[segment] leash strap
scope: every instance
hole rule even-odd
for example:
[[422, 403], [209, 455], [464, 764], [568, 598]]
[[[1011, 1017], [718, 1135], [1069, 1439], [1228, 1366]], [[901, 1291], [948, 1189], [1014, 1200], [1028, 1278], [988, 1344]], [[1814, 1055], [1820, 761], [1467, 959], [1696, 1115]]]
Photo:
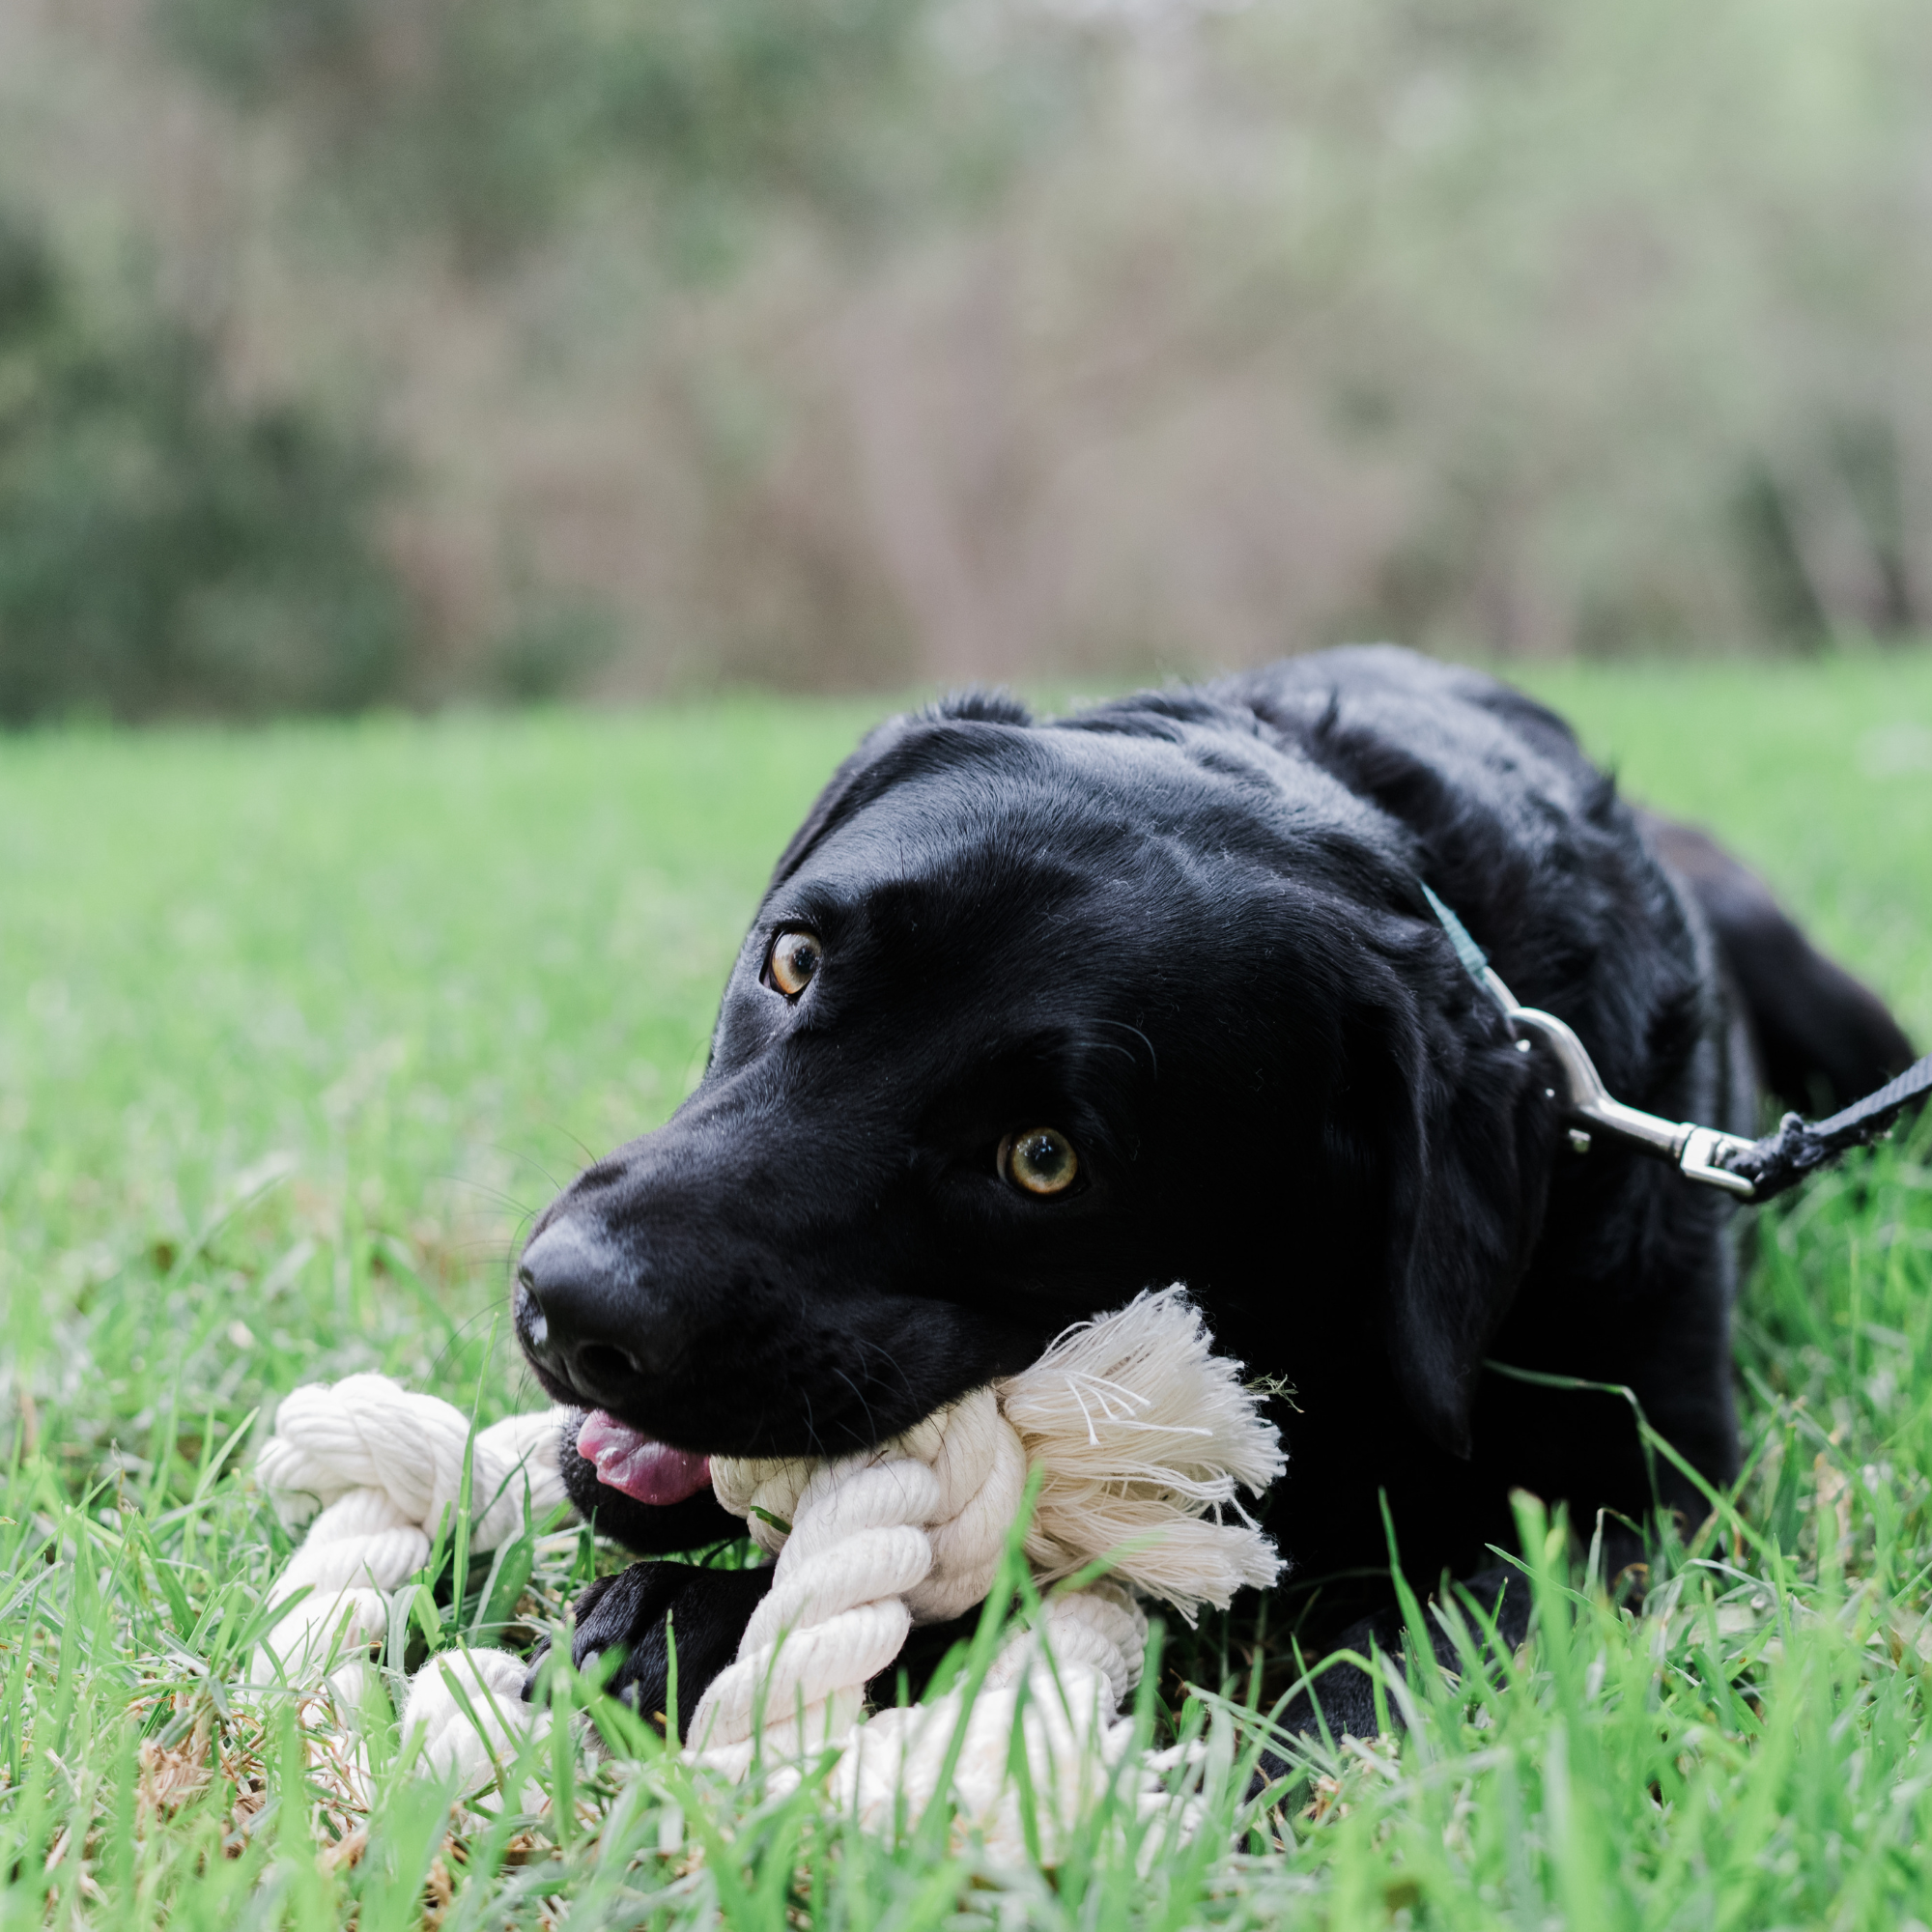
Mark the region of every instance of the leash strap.
[[1777, 1129], [1743, 1151], [1728, 1155], [1724, 1165], [1751, 1180], [1753, 1201], [1762, 1202], [1789, 1189], [1806, 1175], [1834, 1160], [1852, 1148], [1867, 1145], [1892, 1125], [1899, 1116], [1932, 1090], [1932, 1055], [1926, 1055], [1881, 1089], [1820, 1122], [1807, 1122], [1794, 1112], [1785, 1115]]
[[1528, 1051], [1534, 1037], [1551, 1052], [1562, 1070], [1571, 1141], [1580, 1154], [1589, 1151], [1592, 1132], [1603, 1131], [1672, 1162], [1686, 1178], [1761, 1205], [1854, 1148], [1869, 1144], [1932, 1089], [1932, 1055], [1928, 1055], [1877, 1091], [1818, 1123], [1788, 1113], [1775, 1133], [1755, 1142], [1690, 1122], [1673, 1122], [1612, 1099], [1585, 1048], [1570, 1027], [1552, 1014], [1520, 1006], [1458, 917], [1425, 882], [1416, 881], [1468, 976], [1496, 1003], [1516, 1036], [1520, 1050]]

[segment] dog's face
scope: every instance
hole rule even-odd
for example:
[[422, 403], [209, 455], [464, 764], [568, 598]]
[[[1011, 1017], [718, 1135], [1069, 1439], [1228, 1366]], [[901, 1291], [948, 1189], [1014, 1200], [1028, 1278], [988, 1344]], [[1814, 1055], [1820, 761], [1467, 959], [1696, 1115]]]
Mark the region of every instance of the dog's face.
[[[1146, 1286], [1185, 1278], [1227, 1331], [1315, 1321], [1325, 1297], [1388, 1294], [1390, 1242], [1412, 1249], [1425, 1157], [1415, 1144], [1421, 1100], [1399, 1084], [1445, 1044], [1430, 1015], [1468, 1010], [1438, 935], [1400, 903], [1414, 891], [1375, 815], [1331, 780], [1249, 737], [1157, 717], [1124, 731], [1031, 726], [1021, 714], [985, 707], [884, 726], [838, 775], [783, 858], [726, 985], [704, 1081], [667, 1125], [589, 1168], [542, 1216], [526, 1250], [516, 1296], [517, 1332], [549, 1393], [694, 1453], [820, 1454], [876, 1442], [989, 1378], [1022, 1367], [1067, 1322], [1119, 1304]], [[1444, 998], [1417, 1008], [1415, 962]]]

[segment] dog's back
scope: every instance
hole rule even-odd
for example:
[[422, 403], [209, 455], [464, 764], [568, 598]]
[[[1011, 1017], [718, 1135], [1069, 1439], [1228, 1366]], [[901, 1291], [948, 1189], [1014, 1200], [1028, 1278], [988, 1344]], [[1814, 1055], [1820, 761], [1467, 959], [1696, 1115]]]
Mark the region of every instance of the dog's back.
[[1877, 995], [1815, 948], [1781, 907], [1766, 883], [1699, 830], [1646, 811], [1641, 819], [1658, 854], [1686, 881], [1717, 937], [1722, 959], [1748, 1021], [1756, 1072], [1763, 1088], [1796, 1111], [1822, 1114], [1877, 1089], [1914, 1059], [1912, 1043]]
[[[1702, 831], [1642, 808], [1632, 812], [1651, 849], [1688, 889], [1717, 943], [1722, 971], [1748, 1024], [1752, 1083], [1800, 1112], [1827, 1112], [1883, 1085], [1914, 1059], [1911, 1042], [1877, 995], [1816, 948], [1778, 903], [1769, 885]], [[1430, 836], [1440, 839], [1444, 796], [1494, 753], [1494, 739], [1467, 728], [1472, 714], [1493, 721], [1528, 749], [1572, 770], [1604, 806], [1609, 783], [1585, 762], [1569, 726], [1547, 707], [1480, 672], [1428, 662], [1388, 646], [1337, 650], [1276, 665], [1210, 688], [1271, 722], [1305, 732], [1311, 710], [1332, 734], [1345, 694], [1373, 702], [1380, 715], [1374, 746], [1350, 763], [1349, 780], [1400, 818], [1433, 823]]]

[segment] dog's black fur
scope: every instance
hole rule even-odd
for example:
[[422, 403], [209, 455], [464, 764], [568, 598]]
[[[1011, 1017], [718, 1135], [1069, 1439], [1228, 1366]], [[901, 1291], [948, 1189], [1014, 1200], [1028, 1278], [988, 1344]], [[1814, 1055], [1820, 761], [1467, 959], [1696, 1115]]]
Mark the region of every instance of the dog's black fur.
[[[1727, 1336], [1734, 1277], [1724, 1199], [1615, 1144], [1576, 1156], [1560, 1127], [1545, 1055], [1520, 1052], [1424, 900], [1425, 880], [1459, 915], [1519, 998], [1571, 1023], [1617, 1097], [1670, 1118], [1754, 1130], [1760, 1070], [1797, 1104], [1864, 1092], [1908, 1061], [1911, 1048], [1877, 1000], [1811, 949], [1753, 878], [1699, 836], [1633, 811], [1549, 711], [1493, 680], [1387, 647], [1328, 652], [1199, 688], [1135, 696], [1046, 724], [1003, 697], [972, 696], [881, 725], [837, 774], [783, 854], [726, 987], [704, 1080], [668, 1124], [588, 1168], [536, 1223], [516, 1295], [519, 1335], [546, 1390], [695, 1452], [813, 1455], [867, 1446], [1037, 1354], [1062, 1327], [1160, 1283], [1186, 1282], [1226, 1351], [1296, 1391], [1277, 1411], [1290, 1458], [1267, 1516], [1302, 1587], [1327, 1578], [1302, 1634], [1317, 1644], [1388, 1596], [1385, 1492], [1407, 1573], [1425, 1590], [1513, 1547], [1511, 1490], [1565, 1500], [1579, 1524], [1654, 1507], [1628, 1405], [1504, 1378], [1486, 1360], [1633, 1388], [1652, 1423], [1713, 1482], [1738, 1466]], [[730, 1656], [759, 1582], [725, 1573], [639, 1567], [580, 1615], [579, 1656], [621, 1642], [646, 1710], [664, 1697], [664, 1616], [675, 1616], [683, 1706]], [[682, 1550], [738, 1528], [706, 1494], [659, 1512], [613, 1493], [568, 1451], [572, 1494], [639, 1551]], [[1046, 1124], [1071, 1139], [1081, 1179], [1065, 1197], [1033, 1199], [995, 1172], [1002, 1136]], [[796, 1000], [775, 989], [767, 960], [775, 932], [802, 925], [820, 936], [824, 963]], [[1694, 1487], [1663, 1468], [1662, 1503], [1702, 1516]], [[1361, 1730], [1359, 1685], [1330, 1718]]]

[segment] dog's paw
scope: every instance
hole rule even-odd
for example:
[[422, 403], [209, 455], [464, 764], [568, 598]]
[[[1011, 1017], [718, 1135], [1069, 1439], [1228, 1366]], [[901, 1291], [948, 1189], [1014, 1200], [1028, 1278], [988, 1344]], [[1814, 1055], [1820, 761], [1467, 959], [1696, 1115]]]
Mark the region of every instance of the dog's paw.
[[669, 1707], [670, 1655], [674, 1639], [677, 1664], [677, 1719], [680, 1736], [687, 1730], [702, 1691], [734, 1657], [753, 1610], [772, 1586], [773, 1569], [724, 1570], [648, 1560], [586, 1585], [574, 1605], [573, 1660], [583, 1670], [608, 1652], [621, 1651], [623, 1655], [606, 1689], [661, 1726]]
[[[1330, 1737], [1374, 1737], [1380, 1728], [1374, 1677], [1351, 1662], [1336, 1662], [1326, 1665], [1312, 1684], [1297, 1692], [1277, 1720], [1285, 1732], [1315, 1737], [1325, 1727]], [[1486, 1670], [1500, 1671], [1504, 1657], [1525, 1639], [1531, 1604], [1527, 1580], [1514, 1568], [1496, 1566], [1462, 1580], [1457, 1586], [1457, 1605]], [[1362, 1618], [1343, 1632], [1330, 1648], [1365, 1657], [1376, 1651], [1407, 1675], [1409, 1634], [1399, 1611], [1391, 1606]], [[1430, 1634], [1436, 1663], [1444, 1672], [1461, 1673], [1468, 1662], [1447, 1628], [1435, 1623]], [[1405, 1727], [1401, 1711], [1384, 1696], [1384, 1709], [1397, 1731]], [[1286, 1770], [1280, 1759], [1265, 1756], [1262, 1767], [1271, 1778]], [[1469, 1615], [1471, 1605], [1480, 1616]]]

